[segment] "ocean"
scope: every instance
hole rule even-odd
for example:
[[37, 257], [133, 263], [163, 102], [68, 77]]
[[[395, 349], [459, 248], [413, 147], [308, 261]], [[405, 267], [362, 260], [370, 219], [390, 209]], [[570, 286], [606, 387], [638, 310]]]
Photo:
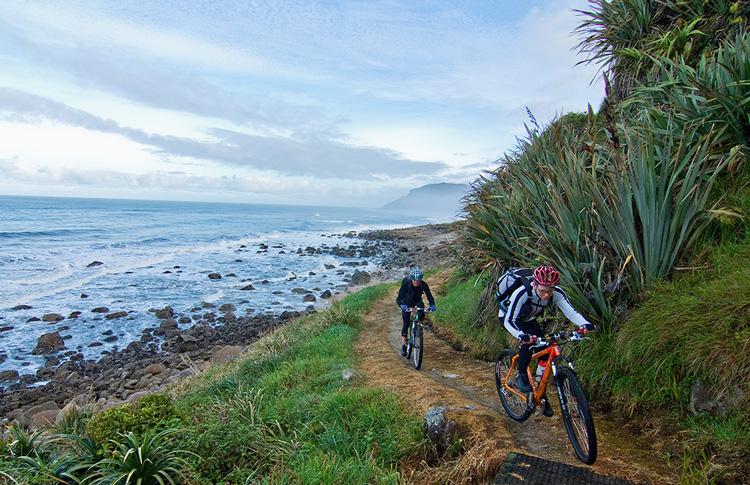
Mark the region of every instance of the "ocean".
[[[287, 310], [301, 310], [310, 305], [290, 291], [293, 287], [334, 289], [343, 283], [340, 263], [356, 259], [325, 254], [309, 255], [304, 249], [323, 245], [347, 247], [360, 241], [344, 235], [349, 231], [410, 226], [432, 222], [421, 217], [376, 210], [345, 208], [71, 198], [0, 196], [0, 370], [17, 370], [21, 375], [33, 373], [44, 364], [44, 357], [31, 354], [40, 335], [59, 330], [67, 350], [78, 350], [87, 359], [95, 359], [104, 351], [125, 347], [129, 342], [139, 339], [144, 328], [159, 325], [150, 309], [171, 305], [177, 312], [186, 312], [204, 302], [236, 305], [236, 315], [251, 315], [259, 312], [277, 314]], [[103, 313], [91, 312], [96, 307], [129, 312], [127, 317], [107, 321]], [[53, 324], [31, 320], [56, 312], [67, 319]], [[378, 260], [370, 260], [358, 269], [370, 270], [377, 266]], [[208, 279], [210, 272], [222, 275], [222, 279]], [[257, 288], [251, 292], [239, 289], [249, 284]], [[73, 311], [82, 313], [76, 318], [67, 318]], [[87, 347], [94, 339], [103, 345]], [[113, 342], [103, 342], [107, 334]], [[263, 253], [260, 244], [269, 246]]]

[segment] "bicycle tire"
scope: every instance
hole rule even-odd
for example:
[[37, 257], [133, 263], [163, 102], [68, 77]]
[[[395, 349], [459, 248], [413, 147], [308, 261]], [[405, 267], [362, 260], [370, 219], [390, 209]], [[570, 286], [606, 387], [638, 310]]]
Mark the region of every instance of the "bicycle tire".
[[526, 402], [516, 395], [508, 391], [503, 384], [503, 379], [507, 376], [511, 369], [512, 359], [515, 355], [515, 352], [509, 349], [504, 349], [497, 356], [494, 369], [496, 387], [498, 396], [507, 415], [513, 419], [520, 422], [527, 420], [532, 413]]
[[588, 404], [588, 400], [581, 384], [574, 371], [566, 367], [560, 367], [557, 373], [556, 380], [562, 411], [561, 415], [570, 441], [577, 458], [584, 463], [591, 465], [597, 460], [597, 444], [593, 418]]
[[412, 362], [415, 369], [418, 370], [421, 368], [423, 355], [423, 348], [424, 344], [423, 337], [423, 333], [422, 329], [420, 325], [415, 325], [413, 338], [414, 342], [413, 349]]
[[412, 356], [413, 346], [413, 323], [412, 321], [407, 329], [407, 351], [406, 360], [410, 360]]

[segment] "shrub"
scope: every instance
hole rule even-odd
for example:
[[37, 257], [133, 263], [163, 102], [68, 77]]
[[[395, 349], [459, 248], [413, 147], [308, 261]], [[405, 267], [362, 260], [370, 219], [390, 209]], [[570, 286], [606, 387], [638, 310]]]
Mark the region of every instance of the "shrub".
[[164, 394], [156, 393], [145, 397], [134, 403], [127, 404], [104, 411], [93, 416], [86, 426], [87, 433], [94, 441], [103, 442], [117, 438], [121, 434], [131, 432], [138, 434], [142, 434], [150, 430], [160, 430], [172, 427], [179, 427], [181, 420], [170, 397]]

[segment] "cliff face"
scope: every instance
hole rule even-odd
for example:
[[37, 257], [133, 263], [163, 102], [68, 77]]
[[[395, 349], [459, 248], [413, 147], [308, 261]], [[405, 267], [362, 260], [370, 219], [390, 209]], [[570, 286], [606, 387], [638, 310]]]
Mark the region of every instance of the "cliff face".
[[467, 194], [470, 186], [463, 184], [440, 183], [427, 185], [410, 190], [408, 194], [384, 206], [383, 209], [440, 218], [444, 220], [456, 219], [462, 207], [461, 199]]

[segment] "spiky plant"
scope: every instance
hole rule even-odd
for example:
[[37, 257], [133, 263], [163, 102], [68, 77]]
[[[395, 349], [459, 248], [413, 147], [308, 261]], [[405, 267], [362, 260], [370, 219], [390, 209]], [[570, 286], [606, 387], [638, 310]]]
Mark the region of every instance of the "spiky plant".
[[187, 457], [194, 454], [184, 450], [174, 449], [171, 436], [179, 431], [171, 428], [157, 433], [148, 433], [141, 438], [132, 433], [120, 434], [120, 440], [110, 440], [114, 448], [112, 457], [100, 460], [94, 467], [94, 471], [88, 483], [95, 485], [155, 485], [174, 484], [178, 483], [183, 471], [188, 465]]
[[591, 0], [588, 8], [576, 11], [584, 17], [577, 30], [581, 38], [578, 50], [587, 57], [581, 62], [597, 64], [613, 81], [616, 99], [623, 100], [654, 71], [657, 59], [664, 57], [674, 60], [682, 59], [689, 65], [696, 65], [702, 56], [715, 50], [727, 39], [747, 29], [750, 16], [750, 3], [739, 0]]

